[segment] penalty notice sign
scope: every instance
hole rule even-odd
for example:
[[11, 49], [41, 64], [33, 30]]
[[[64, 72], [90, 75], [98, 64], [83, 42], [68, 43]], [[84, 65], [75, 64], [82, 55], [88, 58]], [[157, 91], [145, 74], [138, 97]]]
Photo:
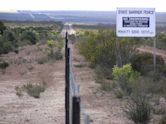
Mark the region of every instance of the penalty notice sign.
[[153, 8], [117, 8], [116, 26], [116, 33], [117, 37], [155, 37], [156, 33], [156, 24], [155, 9]]

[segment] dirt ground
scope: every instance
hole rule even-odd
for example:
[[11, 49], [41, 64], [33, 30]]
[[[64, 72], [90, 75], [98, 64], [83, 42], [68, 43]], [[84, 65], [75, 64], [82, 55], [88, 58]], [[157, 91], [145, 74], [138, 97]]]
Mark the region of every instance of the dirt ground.
[[[19, 54], [11, 53], [1, 56], [0, 59], [8, 61], [10, 65], [5, 72], [0, 72], [0, 124], [65, 124], [64, 117], [64, 60], [42, 64], [39, 64], [35, 61], [42, 56], [44, 47], [42, 46], [27, 46], [20, 51]], [[42, 83], [45, 82], [47, 87], [44, 93], [42, 93], [40, 98], [38, 99], [31, 97], [25, 93], [22, 97], [18, 97], [16, 94], [15, 86], [21, 86], [28, 83]]]
[[[0, 124], [65, 124], [64, 99], [64, 91], [65, 87], [64, 78], [64, 60], [57, 61], [40, 64], [37, 61], [46, 56], [44, 46], [26, 46], [18, 54], [14, 53], [8, 53], [10, 54], [0, 56], [0, 59], [8, 61], [11, 65], [4, 71], [0, 70]], [[73, 45], [70, 45], [73, 56], [74, 73], [76, 81], [80, 86], [81, 101], [85, 112], [90, 115], [91, 124], [133, 124], [133, 122], [128, 119], [123, 111], [127, 103], [127, 99], [117, 99], [113, 93], [109, 92], [105, 92], [101, 90], [99, 84], [95, 83], [94, 76], [94, 71], [88, 67], [88, 65], [82, 56], [81, 56]], [[42, 93], [40, 98], [38, 99], [31, 97], [25, 93], [22, 97], [17, 97], [15, 87], [18, 86], [22, 86], [28, 83], [33, 83], [37, 84], [45, 82], [47, 87], [45, 91]], [[152, 120], [151, 124], [155, 124]]]
[[[9, 61], [10, 65], [5, 72], [1, 72], [0, 75], [0, 124], [63, 124], [65, 123], [64, 119], [65, 115], [64, 110], [64, 60], [49, 63], [39, 64], [36, 62], [44, 53], [43, 46], [28, 46], [23, 48], [19, 54], [11, 53], [1, 56], [0, 58]], [[88, 67], [83, 57], [79, 55], [76, 49], [71, 45], [73, 55], [74, 73], [76, 78], [76, 82], [80, 85], [81, 98], [82, 104], [84, 108], [86, 113], [90, 115], [91, 124], [132, 124], [132, 122], [127, 119], [123, 112], [125, 102], [123, 99], [123, 103], [120, 99], [115, 98], [114, 94], [104, 92], [100, 90], [99, 84], [96, 84], [94, 80], [94, 74], [93, 70]], [[46, 82], [47, 86], [46, 91], [42, 93], [40, 98], [38, 99], [28, 96], [25, 92], [22, 97], [17, 97], [15, 87], [17, 86], [21, 86], [28, 83], [41, 83]], [[85, 66], [79, 68], [74, 66], [80, 65], [81, 64]]]

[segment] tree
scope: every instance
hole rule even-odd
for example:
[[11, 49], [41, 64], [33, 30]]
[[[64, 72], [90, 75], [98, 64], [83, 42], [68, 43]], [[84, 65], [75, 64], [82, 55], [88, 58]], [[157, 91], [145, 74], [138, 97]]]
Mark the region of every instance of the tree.
[[6, 31], [6, 27], [3, 22], [0, 21], [0, 34], [2, 35], [4, 31], [5, 29]]
[[27, 40], [31, 42], [32, 44], [36, 44], [37, 40], [36, 34], [34, 32], [30, 31], [24, 31], [22, 35], [21, 41], [22, 40]]
[[16, 41], [16, 39], [15, 35], [12, 31], [8, 30], [7, 30], [3, 32], [3, 36], [6, 42], [7, 41]]

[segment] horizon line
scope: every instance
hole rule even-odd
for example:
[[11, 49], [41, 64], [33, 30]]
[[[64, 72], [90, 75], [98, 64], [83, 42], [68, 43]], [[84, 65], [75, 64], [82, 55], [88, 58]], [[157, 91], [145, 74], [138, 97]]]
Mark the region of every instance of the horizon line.
[[[0, 13], [9, 13], [7, 12], [12, 13], [16, 13], [20, 11], [29, 11], [33, 12], [42, 11], [40, 12], [45, 11], [51, 11], [49, 12], [54, 11], [74, 11], [87, 12], [116, 12], [116, 10], [64, 10], [66, 9], [62, 10], [46, 10], [48, 9], [44, 10], [30, 10], [24, 9], [26, 10], [0, 10]], [[155, 11], [158, 12], [166, 12], [166, 11]], [[131, 7], [130, 6], [130, 8], [131, 8]]]

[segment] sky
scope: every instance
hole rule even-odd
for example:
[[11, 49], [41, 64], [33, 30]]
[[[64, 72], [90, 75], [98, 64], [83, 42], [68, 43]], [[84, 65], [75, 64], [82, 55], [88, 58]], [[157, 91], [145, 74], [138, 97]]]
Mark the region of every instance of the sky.
[[156, 8], [156, 11], [161, 12], [166, 12], [166, 0], [0, 0], [0, 11], [6, 11], [25, 10], [81, 10], [104, 11], [111, 11], [116, 10], [117, 7], [128, 7], [147, 8]]

